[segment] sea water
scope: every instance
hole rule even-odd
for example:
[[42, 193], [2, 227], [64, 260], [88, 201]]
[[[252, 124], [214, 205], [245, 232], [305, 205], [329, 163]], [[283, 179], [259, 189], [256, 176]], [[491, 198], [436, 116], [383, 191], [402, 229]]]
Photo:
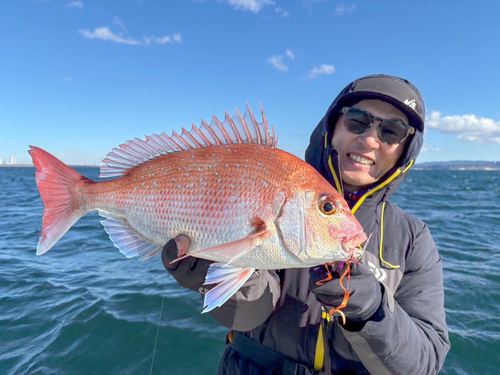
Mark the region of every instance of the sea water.
[[[34, 180], [34, 168], [0, 168], [0, 374], [151, 374], [193, 374], [215, 374], [224, 347], [227, 330], [206, 314], [201, 314], [202, 300], [198, 294], [180, 287], [164, 269], [158, 256], [143, 262], [125, 258], [112, 244], [100, 223], [100, 217], [95, 213], [87, 214], [44, 256], [35, 256], [41, 226], [42, 204]], [[391, 199], [406, 211], [427, 223], [443, 257], [446, 313], [452, 347], [441, 374], [500, 374], [500, 171], [409, 171], [408, 179]], [[76, 168], [88, 178], [97, 179], [98, 168]]]

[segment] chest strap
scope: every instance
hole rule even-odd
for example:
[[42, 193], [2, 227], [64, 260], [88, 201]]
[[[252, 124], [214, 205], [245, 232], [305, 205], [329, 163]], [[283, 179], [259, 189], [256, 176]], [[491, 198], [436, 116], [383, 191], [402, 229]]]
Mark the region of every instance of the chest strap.
[[243, 357], [267, 370], [266, 373], [274, 375], [326, 375], [326, 373], [312, 369], [307, 366], [294, 361], [283, 355], [261, 344], [249, 337], [237, 331], [232, 331], [232, 340], [229, 344], [230, 348], [238, 352], [241, 357]]

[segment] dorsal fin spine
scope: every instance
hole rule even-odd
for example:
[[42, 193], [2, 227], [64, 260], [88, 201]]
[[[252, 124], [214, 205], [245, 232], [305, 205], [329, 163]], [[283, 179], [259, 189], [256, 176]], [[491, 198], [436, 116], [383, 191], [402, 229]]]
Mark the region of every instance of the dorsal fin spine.
[[214, 138], [215, 142], [217, 145], [221, 145], [222, 144], [221, 142], [216, 135], [213, 129], [203, 120], [202, 121], [202, 125], [204, 125], [209, 131]]
[[230, 138], [228, 134], [222, 125], [219, 121], [214, 114], [212, 122], [213, 124], [214, 120], [216, 124], [217, 124], [224, 135], [228, 144], [232, 143]]
[[153, 149], [152, 153], [158, 157], [162, 155], [162, 150], [160, 146], [154, 141], [152, 137], [148, 136], [145, 136], [146, 140], [145, 142], [152, 151]]
[[[271, 127], [272, 131], [272, 138], [269, 134], [269, 142], [271, 147], [276, 147], [277, 145], [277, 138], [275, 134], [274, 126]], [[265, 123], [268, 130], [268, 135], [269, 133], [269, 127], [263, 111], [262, 109], [263, 120]]]
[[239, 144], [243, 143], [242, 139], [238, 130], [233, 120], [232, 120], [226, 110], [225, 115], [225, 121], [228, 121], [230, 124], [235, 134], [237, 140]]
[[147, 142], [147, 138], [146, 136], [146, 141], [142, 141], [140, 144], [140, 145], [144, 150], [148, 152], [156, 158], [160, 156], [160, 154], [151, 144]]
[[180, 136], [179, 135], [177, 132], [173, 131], [173, 136], [177, 137], [177, 139], [178, 139], [185, 145], [187, 149], [193, 149], [193, 148], [185, 139]]
[[192, 140], [197, 147], [198, 148], [202, 148], [202, 145], [198, 142], [194, 136], [183, 127], [182, 128], [182, 132], [183, 136], [184, 134]]
[[122, 163], [117, 162], [112, 160], [108, 158], [105, 158], [103, 161], [104, 164], [105, 162], [108, 167], [119, 168], [130, 167], [130, 165]]
[[167, 140], [173, 143], [176, 148], [177, 146], [177, 150], [173, 147], [172, 147], [174, 151], [174, 152], [178, 152], [184, 150], [179, 146], [181, 145], [177, 144], [173, 138], [174, 137], [170, 137], [166, 135], [166, 140]]
[[[260, 105], [263, 122], [265, 126], [267, 139], [266, 140], [266, 145], [274, 147], [273, 143], [272, 143], [270, 135], [269, 130], [268, 124], [266, 119], [264, 113], [261, 103], [259, 101], [259, 105]], [[270, 143], [272, 144], [269, 144]]]
[[[245, 132], [247, 137], [248, 143], [251, 143], [252, 141], [252, 136], [250, 131], [248, 127], [246, 122], [238, 109], [236, 107], [236, 111], [239, 117], [241, 122], [242, 122], [243, 128]], [[259, 141], [258, 143], [260, 144]]]
[[260, 131], [260, 127], [259, 127], [257, 122], [255, 119], [254, 115], [247, 102], [246, 105], [246, 109], [250, 116], [251, 121], [255, 128], [256, 129], [257, 139], [258, 144], [263, 144], [262, 135]]
[[115, 147], [112, 152], [113, 153], [108, 154], [107, 158], [104, 160], [108, 159], [119, 162], [123, 162], [127, 164], [131, 162], [119, 154], [118, 155], [118, 151]]
[[168, 153], [173, 153], [174, 151], [173, 149], [164, 138], [169, 137], [164, 133], [160, 134], [162, 135], [152, 135], [152, 136], [158, 145]]
[[207, 147], [211, 145], [211, 143], [209, 141], [201, 131], [193, 124], [192, 125], [192, 130], [195, 130], [200, 137], [202, 138], [205, 143], [205, 144]]
[[115, 153], [113, 154], [110, 153], [103, 161], [103, 163], [106, 163], [107, 160], [112, 162], [115, 163], [126, 165], [130, 165], [130, 160], [128, 160]]
[[200, 148], [229, 144], [257, 144], [276, 148], [277, 140], [272, 127], [272, 137], [261, 104], [262, 122], [258, 123], [247, 102], [244, 117], [237, 108], [232, 118], [226, 111], [224, 121], [222, 125], [214, 115], [210, 126], [202, 119], [200, 128], [193, 125], [189, 132], [183, 127], [181, 135], [173, 131], [171, 136], [165, 134], [146, 136], [144, 140], [136, 138], [121, 145], [117, 148], [113, 148], [103, 161], [105, 165], [101, 169], [101, 177], [114, 177], [126, 175], [132, 168], [164, 155]]
[[147, 159], [149, 155], [149, 153], [145, 151], [142, 147], [141, 142], [144, 142], [138, 138], [133, 139], [135, 140], [129, 141], [127, 143], [128, 147], [135, 152], [143, 157]]
[[136, 138], [134, 140], [134, 146], [136, 146], [136, 148], [135, 149], [145, 157], [151, 159], [153, 158], [151, 156], [155, 154], [155, 150], [148, 146], [147, 143], [140, 139]]
[[147, 161], [147, 157], [130, 145], [133, 144], [133, 141], [127, 141], [124, 146], [123, 149], [129, 154], [138, 158], [145, 158]]
[[150, 146], [154, 148], [159, 155], [164, 155], [166, 152], [156, 141], [153, 137], [154, 136], [146, 136], [147, 143], [151, 145]]
[[127, 148], [127, 144], [123, 145], [123, 149], [120, 149], [120, 155], [124, 155], [122, 156], [126, 159], [132, 160], [143, 161], [144, 158], [140, 155], [128, 149]]

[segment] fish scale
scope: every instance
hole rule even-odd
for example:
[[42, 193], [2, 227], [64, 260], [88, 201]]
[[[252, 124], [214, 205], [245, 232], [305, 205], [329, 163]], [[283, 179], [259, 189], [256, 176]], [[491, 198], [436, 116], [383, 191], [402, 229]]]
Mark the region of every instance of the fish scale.
[[268, 185], [262, 198], [269, 199], [279, 187], [280, 175], [289, 173], [294, 164], [282, 163], [287, 167], [263, 172], [264, 164], [243, 159], [239, 155], [249, 156], [249, 148], [258, 148], [253, 152], [266, 158], [274, 149], [257, 150], [263, 146], [250, 146], [246, 145], [239, 148], [223, 146], [213, 147], [218, 154], [208, 154], [202, 150], [186, 151], [187, 154], [195, 154], [193, 160], [187, 155], [180, 160], [190, 162], [182, 167], [177, 167], [178, 163], [171, 155], [158, 159], [143, 169], [139, 167], [128, 176], [124, 176], [129, 193], [117, 195], [112, 182], [103, 182], [110, 184], [110, 193], [100, 191], [89, 193], [96, 198], [91, 205], [117, 217], [123, 215], [142, 237], [149, 242], [162, 244], [179, 234], [183, 233], [194, 239], [192, 251], [202, 248], [215, 246], [235, 239], [232, 228], [236, 224], [246, 236], [252, 232], [248, 217], [252, 216], [261, 209], [260, 201], [255, 199], [255, 195], [262, 190], [262, 186]]
[[220, 305], [237, 291], [256, 269], [274, 269], [308, 267], [329, 262], [350, 259], [355, 248], [367, 238], [343, 198], [316, 170], [300, 159], [276, 147], [276, 138], [270, 134], [263, 112], [263, 122], [258, 124], [248, 107], [244, 117], [237, 110], [232, 119], [227, 114], [223, 124], [215, 118], [209, 126], [203, 121], [201, 127], [170, 136], [163, 134], [129, 141], [112, 151], [104, 160], [106, 166], [101, 169], [101, 177], [119, 177], [112, 180], [97, 182], [89, 180], [41, 149], [32, 146], [30, 151], [36, 167], [36, 179], [44, 205], [42, 229], [37, 254], [41, 255], [50, 249], [83, 214], [96, 210], [105, 218], [102, 222], [112, 241], [128, 257], [149, 258], [160, 252], [166, 242], [182, 234], [189, 237], [191, 243], [182, 257], [193, 256], [214, 261], [208, 272], [206, 282], [218, 284], [205, 295], [206, 312]]

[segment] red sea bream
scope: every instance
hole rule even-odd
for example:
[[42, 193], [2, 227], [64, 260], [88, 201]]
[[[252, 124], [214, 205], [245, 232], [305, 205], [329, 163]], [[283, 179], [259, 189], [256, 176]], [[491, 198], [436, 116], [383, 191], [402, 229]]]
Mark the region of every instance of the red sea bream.
[[112, 241], [128, 257], [149, 258], [161, 252], [164, 244], [170, 239], [182, 234], [188, 236], [191, 242], [186, 254], [214, 261], [207, 275], [206, 284], [219, 284], [205, 295], [205, 312], [221, 305], [240, 288], [256, 269], [304, 268], [351, 258], [353, 252], [366, 238], [361, 227], [338, 192], [313, 168], [302, 160], [278, 148], [275, 136], [271, 135], [263, 111], [262, 122], [258, 123], [248, 106], [244, 117], [237, 109], [232, 119], [227, 114], [222, 124], [214, 117], [210, 125], [203, 121], [200, 127], [193, 126], [190, 132], [183, 128], [180, 136], [175, 131], [171, 137], [164, 134], [129, 141], [115, 149], [104, 159], [100, 177], [118, 177], [111, 180], [97, 182], [86, 178], [43, 150], [32, 146], [29, 152], [36, 167], [36, 180], [44, 206], [41, 234], [36, 255], [44, 254], [85, 214], [96, 210], [105, 218], [102, 222]]

